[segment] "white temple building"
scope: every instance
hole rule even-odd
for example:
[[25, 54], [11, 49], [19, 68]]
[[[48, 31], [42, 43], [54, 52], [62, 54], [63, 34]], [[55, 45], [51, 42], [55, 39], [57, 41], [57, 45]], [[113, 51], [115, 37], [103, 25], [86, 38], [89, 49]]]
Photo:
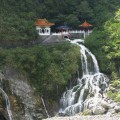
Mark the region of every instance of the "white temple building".
[[35, 24], [36, 26], [36, 30], [37, 30], [39, 35], [41, 36], [41, 35], [45, 36], [49, 35], [58, 36], [64, 36], [62, 37], [67, 36], [68, 36], [69, 39], [69, 35], [72, 34], [77, 34], [75, 33], [79, 34], [83, 34], [83, 38], [86, 39], [84, 38], [92, 33], [92, 29], [91, 28], [93, 25], [85, 21], [85, 22], [78, 26], [81, 28], [78, 30], [67, 30], [69, 29], [62, 31], [61, 29], [60, 32], [57, 32], [51, 33], [51, 26], [56, 25], [53, 23], [47, 21], [49, 20], [43, 19], [38, 19]]
[[50, 35], [51, 33], [51, 28], [49, 28], [55, 24], [53, 23], [48, 22], [46, 19], [38, 19], [35, 24], [36, 26], [36, 30], [37, 30], [39, 35]]

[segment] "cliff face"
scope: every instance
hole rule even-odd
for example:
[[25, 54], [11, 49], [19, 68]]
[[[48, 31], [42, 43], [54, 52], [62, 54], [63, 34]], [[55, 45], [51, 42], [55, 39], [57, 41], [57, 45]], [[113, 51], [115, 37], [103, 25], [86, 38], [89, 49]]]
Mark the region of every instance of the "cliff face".
[[[15, 70], [9, 67], [6, 67], [4, 70], [4, 77], [2, 81], [3, 85], [3, 89], [4, 89], [9, 97], [11, 104], [11, 109], [15, 120], [37, 120], [42, 119], [45, 115], [44, 110], [42, 106], [41, 100], [39, 96], [39, 95], [34, 93], [34, 88], [32, 88], [25, 76], [22, 75]], [[0, 101], [0, 109], [1, 117], [5, 116], [8, 116], [7, 113], [5, 102], [5, 101], [1, 94]], [[5, 118], [1, 118], [4, 120]], [[7, 119], [9, 118], [6, 117], [6, 118]]]
[[[24, 120], [28, 118], [26, 117], [25, 119], [25, 115], [30, 117], [32, 119], [41, 119], [43, 116], [46, 117], [46, 113], [43, 104], [41, 100], [41, 95], [43, 98], [49, 114], [52, 116], [55, 115], [59, 108], [58, 104], [62, 93], [67, 85], [68, 81], [74, 77], [74, 75], [78, 69], [79, 68], [80, 60], [80, 54], [79, 49], [75, 46], [73, 46], [68, 43], [63, 43], [65, 44], [59, 44], [48, 46], [40, 46], [40, 45], [27, 48], [4, 49], [0, 51], [0, 58], [2, 58], [1, 63], [2, 73], [4, 76], [3, 83], [3, 89], [6, 93], [10, 99], [11, 105], [12, 105], [12, 109], [15, 119], [20, 120], [18, 119]], [[5, 101], [3, 97], [2, 96], [3, 101], [1, 104]], [[6, 105], [2, 107], [6, 109]]]

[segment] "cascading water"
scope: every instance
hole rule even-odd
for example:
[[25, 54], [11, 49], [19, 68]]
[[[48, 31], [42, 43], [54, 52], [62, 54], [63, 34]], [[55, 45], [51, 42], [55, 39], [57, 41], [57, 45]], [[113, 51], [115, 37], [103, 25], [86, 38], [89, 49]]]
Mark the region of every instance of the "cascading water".
[[2, 88], [2, 80], [0, 80], [1, 86], [0, 85], [0, 90], [6, 102], [6, 106], [8, 114], [9, 120], [13, 120], [12, 110], [11, 110], [9, 98], [8, 97], [4, 90]]
[[48, 118], [50, 117], [47, 110], [43, 97], [41, 95], [41, 100], [43, 104], [46, 114]]
[[66, 39], [71, 43], [76, 45], [80, 47], [81, 58], [82, 66], [83, 75], [81, 79], [79, 77], [78, 80], [78, 84], [71, 89], [68, 90], [64, 92], [62, 97], [60, 101], [60, 108], [59, 113], [63, 115], [73, 115], [79, 112], [81, 112], [85, 109], [89, 107], [89, 104], [92, 100], [93, 104], [94, 107], [93, 112], [97, 104], [98, 99], [103, 99], [105, 95], [106, 88], [108, 87], [108, 84], [107, 84], [109, 80], [105, 74], [99, 72], [99, 68], [98, 63], [95, 57], [84, 45], [78, 43], [82, 41], [80, 40], [75, 41], [77, 40], [70, 41], [72, 40]]

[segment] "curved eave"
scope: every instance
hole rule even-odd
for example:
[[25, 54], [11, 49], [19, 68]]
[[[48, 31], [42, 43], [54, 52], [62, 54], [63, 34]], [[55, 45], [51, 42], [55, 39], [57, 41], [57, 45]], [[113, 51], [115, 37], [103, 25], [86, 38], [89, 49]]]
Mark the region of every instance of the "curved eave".
[[84, 27], [85, 28], [90, 27], [94, 26], [93, 25], [85, 21], [83, 24], [79, 25], [79, 27]]

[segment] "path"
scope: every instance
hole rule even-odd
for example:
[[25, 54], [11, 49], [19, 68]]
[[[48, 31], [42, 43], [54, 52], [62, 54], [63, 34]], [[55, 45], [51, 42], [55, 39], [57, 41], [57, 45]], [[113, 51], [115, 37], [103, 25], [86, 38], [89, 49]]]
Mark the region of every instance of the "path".
[[120, 120], [120, 115], [111, 115], [113, 116], [109, 115], [97, 115], [95, 116], [78, 116], [64, 117], [55, 117], [44, 119], [42, 120]]

